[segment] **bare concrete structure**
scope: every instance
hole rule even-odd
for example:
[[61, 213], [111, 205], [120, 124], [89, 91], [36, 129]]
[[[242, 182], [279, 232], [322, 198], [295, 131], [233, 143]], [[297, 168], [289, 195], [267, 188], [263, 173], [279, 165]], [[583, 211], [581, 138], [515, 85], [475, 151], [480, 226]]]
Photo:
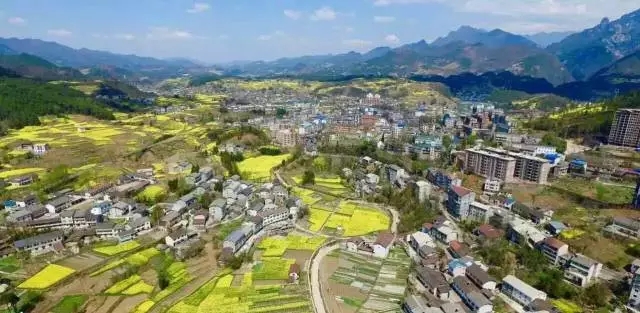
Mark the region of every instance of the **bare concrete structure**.
[[506, 150], [494, 148], [489, 148], [479, 149], [473, 148], [465, 150], [466, 154], [465, 170], [472, 173], [491, 179], [499, 179], [507, 183], [515, 181], [517, 179], [535, 182], [539, 184], [546, 184], [551, 166], [548, 160], [541, 158], [520, 153], [511, 152]]

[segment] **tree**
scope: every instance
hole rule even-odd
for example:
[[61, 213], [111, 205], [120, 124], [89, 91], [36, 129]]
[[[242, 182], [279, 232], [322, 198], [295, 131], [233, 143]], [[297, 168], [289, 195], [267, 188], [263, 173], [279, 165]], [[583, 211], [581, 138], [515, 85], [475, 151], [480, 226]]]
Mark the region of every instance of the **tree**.
[[158, 285], [161, 290], [163, 290], [169, 286], [171, 278], [170, 277], [169, 273], [164, 268], [157, 271], [157, 275]]
[[276, 109], [276, 116], [278, 119], [282, 119], [287, 113], [287, 110], [284, 108], [280, 107]]
[[191, 168], [191, 173], [198, 173], [200, 169], [200, 166], [197, 164], [193, 164]]
[[14, 312], [17, 313], [17, 305], [20, 299], [13, 291], [6, 291], [6, 292], [0, 295], [0, 304], [5, 305], [9, 307], [10, 312]]
[[164, 207], [163, 209], [160, 205], [156, 205], [152, 207], [152, 208], [150, 216], [150, 220], [152, 225], [158, 225], [158, 224], [160, 220], [164, 215]]
[[214, 187], [214, 191], [218, 192], [222, 192], [223, 190], [223, 182], [221, 181], [219, 181], [215, 183]]
[[178, 189], [179, 181], [176, 177], [176, 179], [172, 179], [168, 181], [168, 186], [170, 191], [172, 192], [176, 192]]
[[302, 185], [316, 184], [315, 183], [315, 173], [311, 170], [306, 170], [303, 174], [302, 181]]
[[557, 152], [562, 153], [566, 152], [567, 147], [567, 141], [559, 137], [556, 134], [549, 132], [542, 137], [541, 144], [555, 147]]
[[199, 202], [202, 209], [207, 209], [212, 202], [213, 202], [214, 198], [212, 194], [207, 192], [208, 193], [204, 193], [199, 199]]
[[608, 305], [612, 295], [611, 290], [607, 286], [600, 282], [596, 282], [585, 289], [583, 297], [585, 303], [591, 306], [596, 307], [604, 307]]
[[452, 138], [448, 135], [444, 135], [442, 139], [442, 144], [445, 149], [445, 150], [449, 150], [451, 148], [452, 142]]

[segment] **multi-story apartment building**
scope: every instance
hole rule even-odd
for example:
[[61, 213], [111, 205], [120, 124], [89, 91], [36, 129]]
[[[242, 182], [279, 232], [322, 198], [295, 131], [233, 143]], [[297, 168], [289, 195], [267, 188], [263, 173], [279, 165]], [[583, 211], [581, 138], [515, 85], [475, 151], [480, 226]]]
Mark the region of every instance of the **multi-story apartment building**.
[[296, 142], [296, 136], [294, 132], [292, 130], [288, 129], [281, 129], [276, 132], [276, 142], [280, 145], [284, 147], [290, 147], [295, 146]]
[[640, 144], [640, 109], [621, 109], [616, 112], [609, 136], [608, 143], [612, 145], [636, 147]]
[[[468, 171], [489, 178], [497, 178], [506, 182], [510, 182], [516, 179], [531, 181], [541, 184], [546, 183], [551, 167], [549, 160], [521, 153], [517, 153], [497, 148], [486, 147], [482, 150], [474, 149], [467, 149], [467, 162], [464, 168]], [[504, 164], [509, 164], [509, 168], [506, 172], [502, 170]], [[498, 175], [491, 173], [505, 173], [505, 179]], [[514, 163], [509, 162], [505, 163], [509, 160], [514, 159]], [[481, 155], [482, 159], [473, 155]], [[511, 164], [513, 164], [513, 171], [511, 171]], [[481, 161], [487, 159], [483, 164]]]
[[529, 181], [535, 182], [539, 184], [545, 184], [547, 180], [551, 166], [548, 160], [541, 158], [524, 154], [508, 153], [511, 155], [516, 157], [516, 161], [514, 173], [514, 177], [524, 180]]
[[560, 257], [558, 263], [563, 267], [565, 280], [581, 287], [585, 287], [599, 277], [603, 264], [580, 254], [567, 254]]
[[526, 306], [536, 299], [546, 300], [547, 296], [545, 292], [539, 290], [529, 285], [512, 275], [505, 276], [503, 279], [501, 291], [502, 293], [521, 305]]
[[611, 224], [607, 225], [604, 229], [605, 231], [615, 235], [627, 237], [636, 239], [640, 237], [640, 222], [636, 220], [631, 219], [622, 217], [617, 217], [613, 219]]
[[501, 154], [479, 149], [472, 148], [466, 150], [466, 154], [465, 171], [466, 171], [491, 179], [499, 179], [506, 182], [511, 182], [513, 179], [516, 166], [516, 159], [512, 157]]
[[452, 186], [447, 193], [448, 197], [446, 205], [448, 212], [453, 216], [462, 220], [468, 219], [469, 215], [469, 207], [471, 203], [475, 200], [475, 193], [472, 191], [463, 187], [457, 186]]
[[545, 256], [549, 261], [552, 265], [557, 265], [561, 257], [567, 255], [569, 252], [569, 246], [565, 243], [553, 237], [548, 237], [541, 242], [537, 247]]

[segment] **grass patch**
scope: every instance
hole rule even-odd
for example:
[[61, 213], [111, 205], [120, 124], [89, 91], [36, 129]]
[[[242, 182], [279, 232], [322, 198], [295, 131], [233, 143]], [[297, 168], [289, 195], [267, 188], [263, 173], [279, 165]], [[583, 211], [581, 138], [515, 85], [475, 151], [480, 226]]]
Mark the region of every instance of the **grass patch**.
[[563, 313], [579, 313], [583, 312], [582, 308], [578, 305], [577, 304], [565, 299], [557, 299], [551, 301], [553, 305], [554, 305]]
[[0, 260], [0, 271], [10, 273], [12, 273], [18, 270], [22, 267], [21, 262], [16, 256], [9, 256]]
[[323, 210], [312, 208], [310, 209], [309, 210], [309, 215], [308, 220], [310, 225], [309, 226], [309, 230], [316, 232], [321, 230], [323, 226], [331, 214], [332, 213], [324, 210]]
[[53, 313], [75, 313], [80, 312], [81, 307], [82, 307], [88, 298], [86, 295], [69, 295], [71, 296], [66, 296], [59, 302], [56, 305], [51, 311]]

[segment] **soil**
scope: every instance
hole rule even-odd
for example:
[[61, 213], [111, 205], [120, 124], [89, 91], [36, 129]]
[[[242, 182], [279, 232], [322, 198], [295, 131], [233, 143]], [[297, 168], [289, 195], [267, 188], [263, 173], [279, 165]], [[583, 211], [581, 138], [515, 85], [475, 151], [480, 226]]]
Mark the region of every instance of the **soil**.
[[90, 298], [87, 302], [86, 308], [86, 312], [99, 313], [110, 313], [115, 306], [117, 305], [121, 298], [120, 296], [97, 296]]
[[325, 299], [325, 306], [328, 313], [351, 313], [356, 312], [356, 308], [350, 306], [340, 302], [335, 298], [339, 296], [355, 299], [364, 300], [367, 298], [367, 294], [361, 292], [359, 288], [357, 288], [341, 284], [335, 282], [330, 279], [331, 275], [339, 268], [339, 258], [326, 256], [322, 261], [320, 273], [320, 278], [321, 282], [323, 299]]
[[77, 271], [81, 271], [85, 269], [89, 268], [103, 261], [105, 258], [89, 253], [81, 253], [83, 254], [76, 255], [57, 262], [57, 264], [71, 268]]
[[115, 308], [112, 312], [114, 313], [123, 312], [123, 313], [128, 312], [133, 312], [133, 311], [137, 305], [138, 305], [144, 301], [148, 298], [148, 294], [142, 294], [130, 297], [125, 297]]

